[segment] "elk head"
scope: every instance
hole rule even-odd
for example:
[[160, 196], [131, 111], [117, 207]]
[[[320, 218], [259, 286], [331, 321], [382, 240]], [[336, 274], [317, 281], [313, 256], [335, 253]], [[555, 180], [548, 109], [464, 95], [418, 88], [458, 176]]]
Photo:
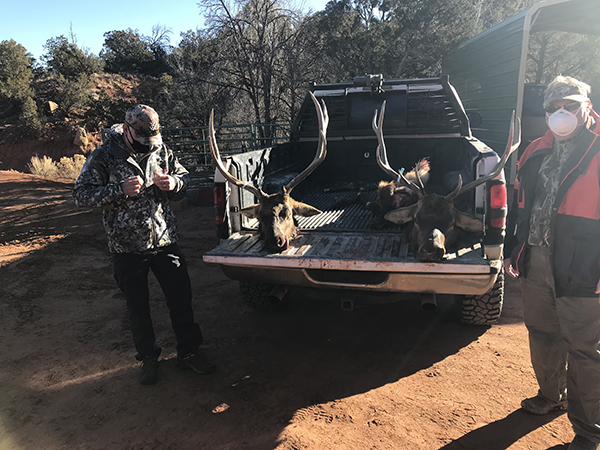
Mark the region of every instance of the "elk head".
[[258, 200], [256, 204], [244, 208], [239, 212], [249, 218], [256, 218], [259, 223], [259, 232], [261, 237], [265, 242], [265, 248], [271, 252], [280, 252], [287, 249], [290, 240], [296, 237], [297, 229], [293, 216], [311, 216], [321, 213], [321, 211], [307, 204], [294, 200], [290, 195], [293, 188], [306, 178], [324, 161], [326, 154], [326, 133], [329, 120], [326, 107], [324, 101], [322, 109], [312, 91], [310, 94], [316, 108], [319, 126], [319, 139], [316, 156], [308, 167], [285, 186], [282, 186], [280, 192], [273, 194], [266, 194], [261, 189], [237, 179], [228, 172], [220, 157], [215, 135], [214, 124], [214, 111], [211, 111], [209, 122], [209, 145], [212, 156], [216, 163], [219, 170], [228, 181], [253, 193]]
[[[393, 181], [380, 181], [377, 188], [377, 204], [382, 215], [392, 210], [411, 205], [417, 202], [419, 198], [417, 193], [410, 187], [405, 185], [397, 180]], [[406, 179], [414, 183], [419, 182], [425, 185], [429, 177], [429, 172], [430, 168], [428, 160], [424, 158], [417, 162], [414, 168], [405, 175]]]
[[411, 205], [393, 210], [384, 215], [386, 220], [398, 224], [413, 223], [413, 228], [410, 238], [412, 244], [418, 247], [418, 257], [424, 261], [440, 261], [446, 252], [446, 246], [455, 242], [461, 229], [467, 232], [481, 233], [484, 228], [482, 221], [473, 215], [460, 211], [455, 207], [453, 202], [456, 197], [474, 189], [499, 175], [509, 157], [519, 147], [521, 138], [520, 127], [520, 122], [513, 112], [507, 146], [501, 159], [491, 173], [463, 186], [462, 177], [458, 175], [458, 185], [453, 192], [445, 196], [426, 194], [423, 181], [418, 177], [416, 182], [409, 180], [402, 174], [392, 169], [388, 162], [387, 155], [382, 129], [385, 106], [385, 100], [381, 107], [381, 113], [378, 118], [378, 110], [374, 114], [372, 126], [378, 139], [377, 162], [384, 171], [398, 180], [402, 184], [416, 193], [418, 197], [417, 202]]

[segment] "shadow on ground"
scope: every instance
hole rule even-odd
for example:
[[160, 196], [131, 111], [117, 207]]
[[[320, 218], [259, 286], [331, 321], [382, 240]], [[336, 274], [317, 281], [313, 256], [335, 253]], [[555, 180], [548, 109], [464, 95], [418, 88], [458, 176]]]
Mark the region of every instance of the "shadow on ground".
[[[124, 300], [115, 287], [99, 215], [90, 215], [78, 224], [57, 224], [70, 229], [65, 237], [1, 268], [0, 339], [6, 343], [0, 350], [3, 369], [0, 378], [0, 447], [15, 449], [85, 448], [90, 449], [274, 449], [281, 433], [298, 410], [316, 404], [364, 393], [428, 368], [478, 339], [487, 328], [458, 325], [451, 300], [440, 302], [437, 312], [424, 312], [416, 301], [365, 306], [350, 313], [339, 310], [339, 302], [321, 302], [293, 292], [280, 310], [262, 314], [248, 309], [240, 300], [237, 284], [225, 278], [218, 268], [205, 265], [200, 256], [214, 246], [211, 215], [194, 208], [187, 212], [182, 227], [182, 248], [187, 255], [195, 294], [195, 308], [206, 338], [205, 351], [219, 365], [217, 374], [204, 377], [176, 369], [173, 357], [174, 342], [167, 312], [156, 282], [151, 280], [153, 318], [160, 345], [165, 348], [158, 385], [147, 387], [139, 386], [129, 331], [124, 316]], [[450, 449], [484, 448], [495, 450], [544, 424], [544, 419], [523, 421], [519, 410], [504, 419], [477, 430], [444, 447]]]

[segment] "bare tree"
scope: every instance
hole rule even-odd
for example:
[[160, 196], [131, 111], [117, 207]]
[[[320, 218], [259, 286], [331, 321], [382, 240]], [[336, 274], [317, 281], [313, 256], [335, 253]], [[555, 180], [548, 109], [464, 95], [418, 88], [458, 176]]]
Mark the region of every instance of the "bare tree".
[[239, 89], [247, 95], [252, 106], [254, 116], [252, 121], [260, 123], [270, 123], [286, 113], [279, 107], [280, 101], [289, 96], [290, 83], [289, 68], [289, 58], [298, 43], [297, 36], [301, 29], [300, 25], [302, 17], [299, 12], [286, 7], [278, 0], [203, 0], [202, 5], [206, 8], [209, 36], [218, 42], [219, 54], [218, 58], [227, 77], [222, 80], [212, 80], [213, 83], [227, 83], [233, 88]]

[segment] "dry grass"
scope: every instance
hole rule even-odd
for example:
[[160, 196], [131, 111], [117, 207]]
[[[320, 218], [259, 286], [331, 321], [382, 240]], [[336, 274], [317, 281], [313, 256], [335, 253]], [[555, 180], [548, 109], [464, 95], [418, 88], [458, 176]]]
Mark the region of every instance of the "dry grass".
[[60, 161], [54, 162], [51, 158], [44, 156], [41, 158], [37, 156], [33, 156], [28, 164], [28, 167], [31, 173], [51, 179], [63, 178], [62, 179], [76, 180], [86, 160], [85, 156], [76, 153], [72, 158], [66, 157], [61, 157]]

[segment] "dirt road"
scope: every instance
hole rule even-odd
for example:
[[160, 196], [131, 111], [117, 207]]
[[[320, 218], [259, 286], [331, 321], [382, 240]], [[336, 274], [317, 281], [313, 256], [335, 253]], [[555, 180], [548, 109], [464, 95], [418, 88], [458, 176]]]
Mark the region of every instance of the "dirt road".
[[0, 172], [0, 450], [79, 449], [175, 450], [316, 449], [382, 449], [449, 450], [562, 449], [574, 437], [565, 414], [558, 413], [539, 418], [519, 410], [519, 400], [536, 392], [516, 283], [509, 281], [501, 324], [490, 328], [461, 326], [454, 320], [452, 300], [441, 301], [436, 312], [423, 311], [417, 302], [369, 305], [351, 312], [341, 311], [337, 302], [315, 301], [293, 293], [278, 311], [257, 314], [242, 303], [236, 283], [227, 279], [218, 268], [205, 265], [200, 257], [215, 245], [212, 207], [191, 207], [178, 213], [182, 237], [180, 244], [187, 256], [195, 294], [195, 309], [205, 335], [205, 350], [219, 367], [213, 376], [198, 376], [175, 368], [174, 338], [164, 303], [155, 279], [151, 280], [153, 317], [160, 345], [164, 348], [158, 385], [147, 387], [137, 385], [137, 368], [122, 297], [115, 286], [100, 213], [73, 207], [70, 197], [71, 185], [13, 172]]

